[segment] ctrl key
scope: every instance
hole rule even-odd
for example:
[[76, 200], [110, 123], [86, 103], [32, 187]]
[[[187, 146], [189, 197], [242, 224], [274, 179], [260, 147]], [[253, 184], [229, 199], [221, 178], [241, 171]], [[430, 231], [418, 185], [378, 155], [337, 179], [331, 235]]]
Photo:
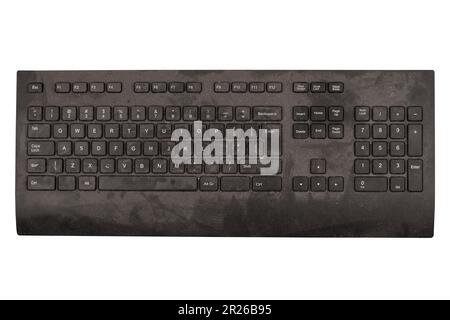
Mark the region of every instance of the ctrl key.
[[55, 177], [53, 176], [28, 176], [27, 181], [27, 188], [28, 190], [37, 191], [50, 190], [54, 190], [55, 188]]

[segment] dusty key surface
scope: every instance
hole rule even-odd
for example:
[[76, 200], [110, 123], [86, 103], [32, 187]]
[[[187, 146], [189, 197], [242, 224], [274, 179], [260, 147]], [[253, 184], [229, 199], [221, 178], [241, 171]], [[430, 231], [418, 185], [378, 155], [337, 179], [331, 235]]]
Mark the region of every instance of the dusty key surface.
[[[17, 75], [16, 194], [17, 232], [24, 235], [158, 235], [187, 236], [297, 236], [320, 237], [432, 237], [434, 227], [434, 71], [428, 71], [188, 71], [19, 71]], [[249, 150], [266, 151], [265, 159], [279, 152], [279, 165], [270, 174], [264, 173], [270, 166], [259, 156], [256, 163], [175, 163], [171, 155], [178, 141], [171, 141], [173, 132], [202, 133], [209, 129], [222, 134], [231, 129], [249, 132], [248, 140], [236, 145], [236, 149], [246, 147], [245, 155], [249, 161]], [[249, 136], [261, 136], [261, 130], [267, 130], [268, 140], [260, 145], [251, 145]], [[194, 127], [194, 121], [202, 121], [200, 127]], [[270, 148], [280, 142], [278, 150]]]

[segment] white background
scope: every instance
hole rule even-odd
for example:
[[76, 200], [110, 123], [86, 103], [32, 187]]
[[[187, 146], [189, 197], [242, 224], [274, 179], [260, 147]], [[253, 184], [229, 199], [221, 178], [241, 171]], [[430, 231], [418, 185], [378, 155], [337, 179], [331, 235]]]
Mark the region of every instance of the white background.
[[[0, 184], [0, 298], [156, 298], [203, 299], [229, 298], [244, 299], [384, 298], [450, 298], [450, 241], [449, 161], [450, 87], [449, 12], [448, 1], [360, 1], [311, 1], [246, 1], [242, 0], [212, 1], [83, 1], [42, 1], [1, 1], [0, 16], [0, 116], [1, 175]], [[23, 237], [16, 236], [14, 199], [16, 71], [20, 69], [167, 69], [436, 69], [436, 216], [434, 239], [300, 239], [163, 238]]]

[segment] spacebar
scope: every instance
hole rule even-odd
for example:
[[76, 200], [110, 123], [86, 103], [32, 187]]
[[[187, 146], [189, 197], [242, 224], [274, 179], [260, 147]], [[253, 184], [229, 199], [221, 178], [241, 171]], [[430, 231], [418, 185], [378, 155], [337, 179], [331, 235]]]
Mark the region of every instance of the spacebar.
[[99, 190], [118, 191], [189, 191], [193, 191], [197, 190], [197, 177], [187, 177], [151, 176], [101, 176], [99, 179]]

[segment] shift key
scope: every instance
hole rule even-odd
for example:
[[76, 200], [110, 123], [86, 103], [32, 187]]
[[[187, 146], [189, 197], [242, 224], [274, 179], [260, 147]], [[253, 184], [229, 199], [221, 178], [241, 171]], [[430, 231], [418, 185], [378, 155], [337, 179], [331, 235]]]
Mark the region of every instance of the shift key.
[[423, 161], [419, 159], [410, 159], [412, 160], [408, 160], [408, 166], [407, 170], [408, 174], [408, 191], [413, 192], [419, 192], [423, 191]]

